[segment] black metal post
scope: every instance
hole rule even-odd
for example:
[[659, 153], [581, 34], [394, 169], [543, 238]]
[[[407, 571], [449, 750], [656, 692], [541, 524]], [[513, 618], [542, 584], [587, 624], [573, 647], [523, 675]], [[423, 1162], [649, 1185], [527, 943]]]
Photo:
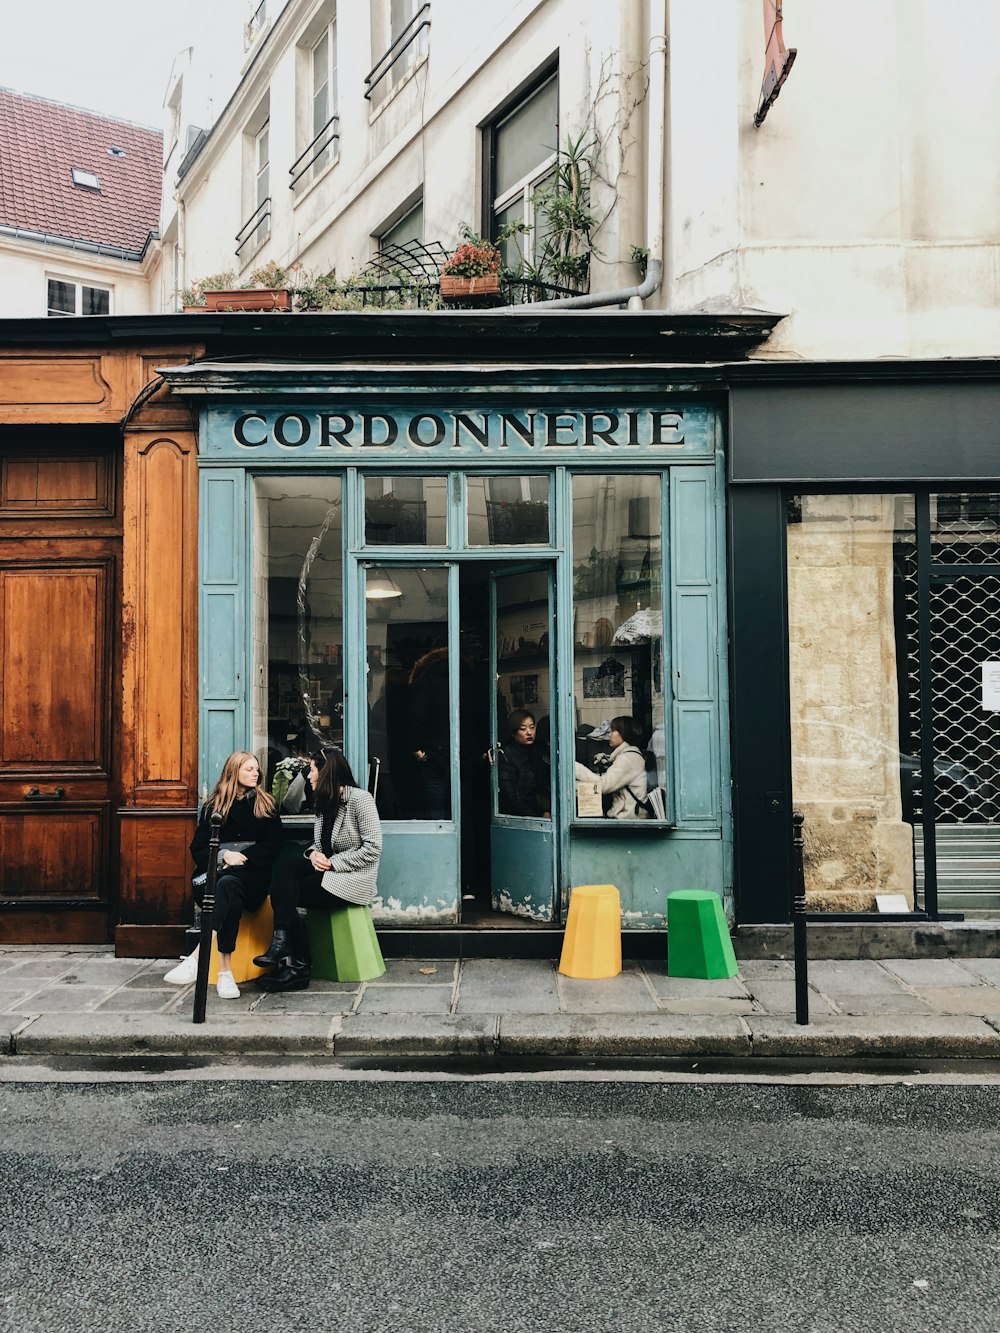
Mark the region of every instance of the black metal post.
[[211, 815], [211, 825], [207, 879], [201, 909], [201, 925], [198, 962], [194, 995], [193, 1023], [205, 1023], [212, 939], [212, 925], [218, 869], [218, 858], [221, 839], [222, 815], [216, 812]]
[[794, 869], [793, 924], [796, 1024], [809, 1025], [807, 930], [804, 861], [803, 813], [797, 810], [792, 813]]

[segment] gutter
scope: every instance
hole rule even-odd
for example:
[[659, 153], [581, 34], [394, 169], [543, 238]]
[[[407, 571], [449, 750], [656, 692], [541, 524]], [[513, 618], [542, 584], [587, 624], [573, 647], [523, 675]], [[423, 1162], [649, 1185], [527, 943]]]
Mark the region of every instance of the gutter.
[[626, 305], [633, 310], [642, 309], [644, 301], [658, 291], [663, 277], [664, 230], [663, 203], [665, 176], [667, 16], [666, 0], [649, 0], [649, 81], [647, 121], [647, 205], [646, 236], [649, 255], [645, 277], [640, 284], [615, 290], [523, 304], [510, 308], [515, 311], [594, 308]]
[[159, 238], [159, 233], [155, 231], [149, 232], [141, 250], [135, 250], [44, 233], [4, 224], [0, 224], [0, 236], [6, 236], [13, 239], [59, 247], [129, 262], [143, 262], [151, 243]]

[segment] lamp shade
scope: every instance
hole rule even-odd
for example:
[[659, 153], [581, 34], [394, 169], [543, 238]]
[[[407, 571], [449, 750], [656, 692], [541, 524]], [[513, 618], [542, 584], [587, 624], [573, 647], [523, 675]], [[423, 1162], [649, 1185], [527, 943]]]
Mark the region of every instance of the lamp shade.
[[402, 592], [392, 579], [387, 571], [383, 569], [369, 571], [367, 579], [365, 597], [369, 600], [384, 600], [402, 597]]

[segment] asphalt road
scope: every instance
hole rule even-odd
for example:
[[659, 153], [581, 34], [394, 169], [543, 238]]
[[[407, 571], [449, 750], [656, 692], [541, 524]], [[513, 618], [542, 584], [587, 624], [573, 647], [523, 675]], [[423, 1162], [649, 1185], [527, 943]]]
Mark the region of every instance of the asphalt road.
[[413, 1330], [683, 1330], [775, 1331], [1000, 1330], [999, 1087], [790, 1087], [613, 1083], [179, 1082], [7, 1085], [0, 1087], [0, 1324], [5, 1333], [164, 1330]]

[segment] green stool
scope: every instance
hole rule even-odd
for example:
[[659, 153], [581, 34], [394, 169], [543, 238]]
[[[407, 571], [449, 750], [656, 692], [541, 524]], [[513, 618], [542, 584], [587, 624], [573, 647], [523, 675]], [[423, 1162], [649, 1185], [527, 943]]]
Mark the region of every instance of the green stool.
[[720, 896], [710, 891], [694, 890], [681, 890], [670, 893], [667, 898], [668, 960], [668, 976], [707, 979], [723, 979], [735, 976], [738, 970], [728, 925]]
[[307, 909], [307, 930], [311, 959], [311, 973], [314, 978], [345, 982], [372, 980], [384, 974], [386, 969], [375, 931], [370, 907], [365, 906], [352, 906], [332, 909]]

